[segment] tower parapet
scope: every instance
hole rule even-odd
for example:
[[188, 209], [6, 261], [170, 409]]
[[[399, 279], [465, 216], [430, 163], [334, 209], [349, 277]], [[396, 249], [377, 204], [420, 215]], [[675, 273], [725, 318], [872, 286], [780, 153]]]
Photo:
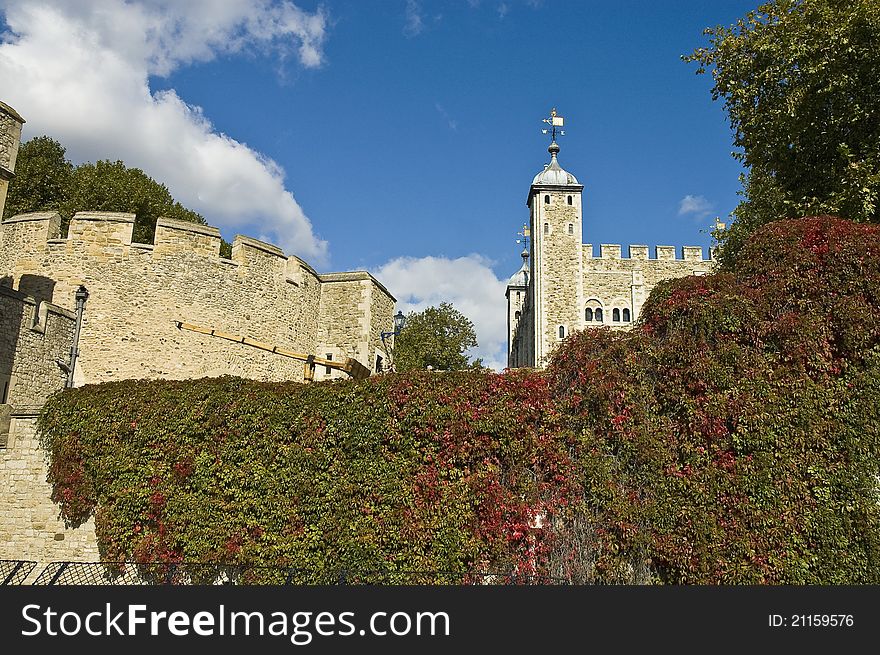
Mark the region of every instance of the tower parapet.
[[623, 247], [619, 244], [600, 244], [600, 254], [596, 256], [593, 249], [593, 244], [587, 243], [583, 245], [584, 258], [588, 260], [593, 259], [601, 259], [654, 261], [658, 260], [671, 261], [712, 262], [711, 256], [708, 258], [704, 257], [704, 249], [700, 246], [682, 246], [678, 252], [675, 246], [663, 245], [654, 246], [654, 257], [649, 257], [649, 245], [628, 245], [628, 256], [623, 257]]

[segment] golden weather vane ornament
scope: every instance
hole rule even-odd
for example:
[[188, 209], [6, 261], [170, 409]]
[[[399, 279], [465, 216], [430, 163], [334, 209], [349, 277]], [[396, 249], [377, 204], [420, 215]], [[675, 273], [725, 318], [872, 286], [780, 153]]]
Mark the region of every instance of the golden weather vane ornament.
[[516, 234], [522, 238], [517, 239], [516, 242], [518, 244], [524, 244], [524, 248], [528, 249], [528, 241], [530, 234], [528, 224], [524, 223], [521, 231]]

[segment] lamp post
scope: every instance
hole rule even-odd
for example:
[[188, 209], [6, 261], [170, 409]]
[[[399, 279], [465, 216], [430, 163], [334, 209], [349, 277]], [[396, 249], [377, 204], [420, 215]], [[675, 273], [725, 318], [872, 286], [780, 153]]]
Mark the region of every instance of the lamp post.
[[385, 341], [387, 337], [399, 335], [404, 327], [406, 321], [406, 317], [403, 314], [399, 309], [393, 318], [393, 331], [384, 331], [379, 334], [384, 348], [389, 357], [389, 370], [394, 371], [393, 354], [393, 348], [389, 348]]
[[85, 304], [89, 296], [86, 286], [80, 285], [75, 293], [76, 309], [76, 315], [75, 330], [70, 352], [70, 357], [67, 372], [65, 387], [71, 389], [74, 385], [74, 372], [79, 351], [78, 346]]

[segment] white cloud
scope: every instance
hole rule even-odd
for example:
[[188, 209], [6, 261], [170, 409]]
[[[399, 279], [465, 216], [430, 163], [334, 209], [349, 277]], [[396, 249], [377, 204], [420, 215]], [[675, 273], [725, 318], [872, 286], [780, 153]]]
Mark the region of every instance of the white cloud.
[[692, 215], [695, 219], [702, 219], [710, 215], [713, 210], [713, 206], [703, 195], [686, 195], [681, 200], [679, 205], [678, 216]]
[[420, 4], [417, 0], [407, 0], [405, 10], [405, 21], [403, 31], [404, 35], [411, 38], [420, 34], [424, 29], [424, 22], [422, 8]]
[[507, 281], [498, 279], [490, 267], [491, 262], [481, 255], [473, 254], [455, 259], [440, 257], [411, 258], [407, 257], [393, 259], [372, 272], [398, 300], [398, 308], [405, 312], [420, 311], [429, 306], [436, 306], [443, 302], [448, 302], [473, 322], [477, 336], [478, 346], [470, 355], [477, 357], [482, 357], [485, 365], [500, 371], [507, 366], [506, 356], [507, 336], [505, 291]]
[[169, 0], [85, 0], [73, 3], [60, 0], [35, 0], [2, 4], [9, 31], [0, 42], [0, 75], [3, 99], [26, 118], [25, 138], [45, 133], [61, 141], [73, 160], [121, 159], [162, 182], [181, 203], [205, 215], [210, 224], [270, 240], [320, 266], [327, 261], [327, 244], [314, 235], [311, 223], [284, 183], [284, 172], [275, 162], [214, 128], [201, 108], [187, 103], [173, 90], [154, 92], [149, 87], [149, 76], [164, 76], [185, 65], [253, 49], [285, 59], [293, 56], [302, 67], [320, 67], [327, 20], [322, 10], [308, 14], [289, 1], [247, 0], [173, 2]]

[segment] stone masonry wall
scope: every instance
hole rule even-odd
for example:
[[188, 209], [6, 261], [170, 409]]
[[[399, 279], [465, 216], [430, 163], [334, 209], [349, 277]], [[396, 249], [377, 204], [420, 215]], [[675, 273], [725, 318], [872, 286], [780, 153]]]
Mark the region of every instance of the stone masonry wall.
[[516, 323], [510, 343], [512, 344], [509, 361], [509, 365], [513, 368], [526, 367], [531, 367], [535, 365], [534, 340], [534, 305], [532, 301], [534, 284], [531, 280], [524, 296], [520, 319]]
[[[641, 309], [651, 290], [660, 280], [710, 273], [714, 264], [712, 260], [703, 258], [702, 248], [687, 246], [681, 249], [681, 258], [676, 258], [676, 249], [672, 246], [656, 246], [654, 258], [648, 258], [648, 247], [641, 245], [629, 246], [629, 258], [623, 258], [620, 245], [604, 244], [600, 246], [600, 257], [594, 257], [592, 244], [583, 244], [583, 275], [584, 305], [599, 306], [603, 308], [604, 319], [602, 324], [613, 327], [628, 328], [639, 316]], [[613, 322], [611, 313], [614, 308], [631, 310], [631, 323]], [[588, 324], [584, 319], [584, 307], [580, 311], [580, 327], [594, 327], [601, 324], [596, 321]]]
[[[58, 508], [50, 500], [51, 490], [46, 480], [47, 471], [44, 452], [40, 449], [36, 433], [36, 413], [50, 395], [64, 386], [66, 376], [56, 361], [68, 362], [75, 326], [75, 315], [71, 312], [0, 285], [0, 392], [6, 390], [5, 405], [0, 403], [0, 413], [6, 420], [0, 422], [0, 559], [25, 559], [39, 561], [43, 566], [50, 561], [78, 559], [98, 560], [93, 521], [75, 530], [66, 528], [58, 515]], [[44, 568], [39, 565], [34, 573]]]
[[57, 360], [68, 362], [75, 324], [75, 315], [71, 312], [46, 302], [38, 303], [35, 299], [0, 285], [0, 403], [11, 405], [14, 409], [39, 408], [50, 395], [64, 386], [66, 375], [58, 365]]
[[214, 337], [177, 329], [177, 320], [251, 338], [304, 353], [312, 353], [317, 343], [315, 324], [321, 293], [319, 277], [296, 258], [288, 258], [275, 246], [240, 236], [235, 238], [231, 260], [219, 257], [220, 234], [215, 228], [165, 219], [158, 222], [154, 245], [131, 243], [133, 214], [79, 213], [72, 219], [67, 240], [58, 238], [58, 215], [42, 213], [17, 216], [3, 222], [0, 237], [0, 274], [9, 274], [20, 287], [36, 279], [51, 280], [51, 297], [56, 304], [74, 307], [74, 292], [81, 283], [90, 291], [84, 314], [75, 384], [132, 378], [189, 378], [230, 374], [262, 380], [302, 380], [302, 363]]
[[[541, 288], [537, 302], [542, 309], [537, 316], [537, 365], [543, 366], [553, 349], [560, 343], [559, 326], [563, 326], [566, 334], [581, 327], [583, 309], [579, 308], [581, 293], [581, 253], [582, 241], [580, 207], [580, 187], [562, 188], [533, 186], [532, 212], [534, 216], [532, 230], [534, 249], [539, 262], [535, 277]], [[545, 203], [543, 198], [550, 195], [550, 204]], [[567, 196], [572, 196], [573, 203], [568, 205]], [[549, 229], [549, 233], [545, 233], [545, 223]], [[568, 225], [573, 228], [569, 234]]]
[[51, 487], [46, 481], [47, 471], [44, 451], [40, 448], [36, 434], [36, 419], [32, 414], [13, 415], [8, 446], [0, 451], [0, 559], [29, 560], [40, 562], [32, 575], [36, 575], [50, 561], [99, 561], [93, 518], [77, 529], [67, 529], [59, 516], [59, 509], [50, 501]]
[[[393, 317], [396, 300], [383, 285], [374, 280], [369, 289], [369, 320], [367, 326], [368, 339], [366, 344], [368, 352], [371, 357], [371, 362], [367, 362], [368, 367], [375, 372], [376, 362], [376, 356], [380, 355], [383, 359], [385, 366], [387, 367], [389, 359], [381, 340], [381, 332], [393, 330]], [[393, 335], [389, 345], [393, 347]]]
[[[394, 307], [394, 297], [367, 272], [357, 271], [348, 273], [334, 273], [321, 275], [322, 290], [318, 326], [319, 355], [333, 354], [333, 359], [343, 360], [347, 357], [353, 357], [376, 373], [376, 355], [380, 354], [387, 365], [387, 354], [381, 343], [380, 333], [391, 329], [391, 317]], [[344, 373], [335, 370], [328, 373], [322, 369], [316, 372], [316, 379], [325, 379], [345, 377]]]

